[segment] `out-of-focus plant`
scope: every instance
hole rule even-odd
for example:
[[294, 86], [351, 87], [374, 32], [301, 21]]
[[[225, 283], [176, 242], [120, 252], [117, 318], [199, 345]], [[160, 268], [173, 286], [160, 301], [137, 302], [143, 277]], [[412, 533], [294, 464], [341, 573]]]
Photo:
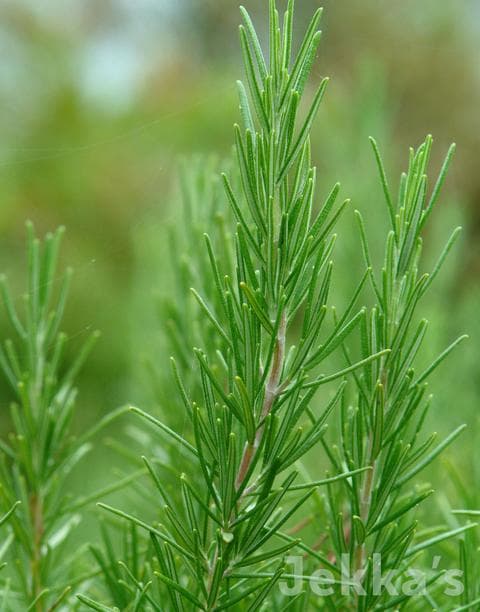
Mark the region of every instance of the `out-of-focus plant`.
[[[164, 332], [165, 344], [160, 348], [175, 356], [176, 369], [182, 377], [185, 387], [191, 391], [198, 382], [194, 366], [195, 357], [190, 349], [194, 346], [209, 346], [214, 351], [223, 346], [223, 340], [210, 320], [206, 320], [198, 300], [198, 291], [217, 312], [221, 306], [215, 285], [211, 283], [210, 254], [213, 250], [217, 255], [220, 277], [234, 274], [234, 248], [232, 234], [232, 213], [224, 204], [224, 191], [218, 171], [218, 162], [213, 158], [196, 157], [180, 162], [180, 203], [167, 232], [168, 246], [167, 260], [170, 270], [164, 275], [170, 277], [169, 291], [162, 290], [159, 302], [159, 323]], [[165, 371], [152, 363], [150, 369], [159, 407], [170, 406], [175, 396], [174, 378], [169, 371]], [[181, 418], [179, 425], [184, 424], [184, 416], [180, 398], [178, 398]], [[203, 248], [207, 239], [208, 249]], [[207, 238], [207, 231], [212, 235]], [[191, 290], [195, 285], [196, 291]]]
[[[222, 344], [211, 321], [205, 321], [202, 309], [190, 289], [194, 283], [212, 304], [217, 297], [215, 287], [211, 282], [208, 251], [201, 248], [205, 243], [205, 232], [213, 227], [217, 229], [213, 241], [215, 251], [221, 255], [222, 274], [232, 273], [233, 241], [229, 229], [231, 216], [224, 206], [222, 184], [217, 170], [218, 162], [214, 159], [198, 156], [180, 161], [179, 198], [174, 217], [165, 233], [168, 246], [166, 260], [169, 270], [163, 269], [157, 315], [163, 334], [158, 354], [176, 355], [174, 368], [165, 367], [165, 360], [148, 362], [147, 366], [156, 408], [163, 418], [186, 438], [191, 440], [193, 433], [185, 414], [182, 399], [178, 393], [177, 379], [181, 376], [185, 387], [195, 396], [201, 391], [201, 384], [196, 373], [192, 346], [208, 346], [214, 353]], [[132, 609], [144, 599], [131, 584], [132, 577], [139, 583], [147, 581], [153, 570], [149, 561], [152, 555], [148, 534], [134, 525], [126, 525], [110, 516], [108, 521], [102, 521], [101, 542], [90, 547], [96, 562], [102, 571], [102, 582], [111, 602], [121, 610]], [[136, 469], [143, 466], [138, 449], [148, 447], [154, 465], [160, 469], [162, 483], [171, 500], [182, 502], [182, 492], [178, 484], [178, 470], [188, 471], [189, 478], [199, 485], [200, 470], [195, 471], [189, 457], [185, 457], [182, 446], [165, 434], [160, 440], [136, 423], [129, 423], [125, 430], [129, 444], [109, 441]], [[147, 500], [151, 508], [158, 504], [157, 492], [137, 482], [137, 490], [131, 493], [134, 508], [138, 499]], [[89, 588], [92, 596], [103, 590], [100, 581]]]
[[[60, 329], [71, 276], [71, 269], [60, 277], [57, 272], [58, 253], [63, 229], [47, 235], [43, 242], [35, 237], [32, 225], [28, 224], [28, 276], [27, 291], [23, 298], [24, 309], [19, 310], [3, 276], [0, 280], [3, 302], [15, 339], [7, 339], [0, 348], [0, 367], [11, 388], [14, 399], [10, 411], [12, 433], [0, 443], [0, 506], [4, 511], [11, 508], [19, 499], [20, 504], [12, 514], [8, 523], [9, 532], [2, 545], [2, 558], [6, 560], [8, 576], [2, 583], [6, 610], [39, 610], [54, 609], [65, 603], [73, 584], [78, 583], [85, 548], [69, 549], [69, 536], [81, 519], [79, 511], [92, 501], [89, 495], [75, 499], [68, 492], [68, 482], [75, 467], [91, 448], [90, 438], [120, 412], [115, 412], [101, 420], [88, 432], [78, 437], [73, 436], [71, 426], [76, 399], [75, 379], [99, 334], [95, 331], [79, 350], [73, 362], [68, 364], [64, 356], [67, 337]], [[115, 491], [117, 482], [107, 488]]]
[[[455, 466], [450, 460], [446, 464], [447, 471], [453, 484], [456, 495], [453, 499], [458, 506], [452, 507], [452, 500], [445, 495], [442, 496], [442, 510], [446, 521], [450, 522], [452, 528], [458, 527], [460, 522], [469, 519], [476, 522], [480, 522], [480, 498], [477, 487], [472, 487], [472, 482], [476, 482], [478, 477], [478, 463], [469, 459]], [[463, 573], [463, 580], [464, 590], [460, 597], [460, 603], [459, 610], [476, 610], [480, 605], [480, 540], [478, 529], [469, 532], [459, 543], [459, 567]], [[473, 435], [473, 443], [478, 449], [478, 428]], [[434, 605], [438, 605], [434, 599]]]

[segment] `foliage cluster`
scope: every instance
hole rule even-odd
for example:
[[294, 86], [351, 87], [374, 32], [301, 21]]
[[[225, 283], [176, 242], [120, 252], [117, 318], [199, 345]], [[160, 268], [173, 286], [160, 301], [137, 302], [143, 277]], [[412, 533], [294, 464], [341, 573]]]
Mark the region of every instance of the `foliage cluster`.
[[[466, 508], [427, 519], [420, 509], [434, 491], [416, 478], [464, 430], [462, 425], [441, 441], [426, 434], [427, 414], [433, 401], [427, 390], [428, 378], [465, 336], [456, 339], [430, 364], [421, 366], [420, 354], [429, 323], [419, 315], [422, 299], [436, 278], [460, 231], [454, 229], [431, 273], [423, 273], [422, 239], [441, 190], [455, 148], [451, 147], [431, 190], [427, 176], [432, 140], [430, 135], [410, 157], [394, 198], [376, 142], [371, 140], [389, 222], [382, 262], [371, 257], [363, 215], [355, 210], [365, 271], [339, 313], [331, 304], [336, 225], [350, 200], [339, 201], [340, 184], [332, 185], [321, 205], [317, 206], [317, 172], [311, 161], [310, 133], [329, 80], [322, 79], [308, 104], [307, 86], [319, 45], [321, 10], [316, 11], [295, 54], [293, 46], [293, 0], [289, 0], [283, 19], [271, 0], [267, 57], [248, 14], [243, 8], [240, 38], [247, 83], [238, 82], [241, 124], [235, 126], [235, 156], [219, 180], [205, 160], [183, 171], [183, 221], [171, 234], [170, 253], [178, 290], [160, 306], [165, 326], [165, 344], [173, 354], [171, 377], [152, 369], [163, 405], [163, 418], [130, 406], [152, 429], [129, 428], [131, 443], [115, 446], [135, 467], [131, 475], [116, 480], [104, 490], [74, 499], [66, 494], [71, 472], [92, 446], [92, 437], [128, 408], [121, 408], [78, 437], [72, 436], [76, 376], [98, 334], [93, 334], [69, 366], [64, 363], [65, 335], [59, 331], [71, 273], [59, 284], [56, 269], [61, 230], [39, 242], [29, 225], [27, 290], [23, 318], [3, 279], [1, 296], [16, 339], [6, 341], [0, 351], [0, 365], [15, 395], [11, 410], [12, 435], [1, 443], [0, 490], [5, 538], [0, 554], [7, 562], [1, 593], [4, 610], [92, 609], [97, 610], [312, 610], [453, 609], [441, 583], [447, 569], [458, 566], [464, 573], [465, 587], [452, 606], [459, 610], [476, 609], [478, 598], [475, 523], [461, 521], [477, 513], [465, 495]], [[380, 555], [383, 569], [407, 576], [417, 562], [423, 564], [427, 589], [419, 594], [374, 591], [376, 560]], [[82, 510], [98, 499], [103, 515], [100, 546], [72, 547], [72, 535]], [[125, 510], [103, 502], [104, 496], [125, 488], [134, 502]], [[312, 580], [318, 567], [330, 573], [328, 593], [321, 597]], [[441, 550], [448, 565], [427, 575], [429, 552]], [[285, 590], [286, 579], [302, 582], [303, 588], [293, 596]], [[349, 576], [357, 576], [360, 583], [344, 585], [345, 557]], [[302, 573], [289, 570], [291, 558], [302, 559]], [[141, 442], [141, 467], [130, 448]], [[88, 554], [95, 560], [96, 569], [88, 568]]]

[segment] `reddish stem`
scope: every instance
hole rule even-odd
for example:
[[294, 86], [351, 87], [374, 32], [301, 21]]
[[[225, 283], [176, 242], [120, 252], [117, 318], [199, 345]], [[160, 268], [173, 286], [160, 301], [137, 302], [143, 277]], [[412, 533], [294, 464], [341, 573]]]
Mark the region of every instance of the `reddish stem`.
[[264, 421], [271, 411], [275, 400], [278, 396], [280, 388], [280, 381], [284, 363], [285, 353], [286, 328], [287, 320], [285, 312], [282, 312], [278, 330], [271, 369], [267, 380], [260, 421], [262, 423], [256, 432], [253, 442], [247, 442], [245, 446], [236, 479], [236, 489], [239, 490], [243, 485], [249, 471], [250, 467], [262, 440], [264, 432]]

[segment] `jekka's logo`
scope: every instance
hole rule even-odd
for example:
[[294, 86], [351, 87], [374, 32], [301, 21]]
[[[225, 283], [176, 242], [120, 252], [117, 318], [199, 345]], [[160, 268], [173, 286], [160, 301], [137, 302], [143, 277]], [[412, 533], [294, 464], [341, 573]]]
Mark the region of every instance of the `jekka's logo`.
[[372, 556], [371, 575], [368, 588], [365, 584], [365, 570], [351, 571], [351, 559], [349, 554], [342, 554], [339, 574], [327, 568], [321, 568], [308, 575], [304, 574], [304, 558], [300, 555], [287, 556], [285, 560], [292, 570], [286, 572], [285, 580], [280, 581], [279, 586], [281, 593], [286, 596], [295, 596], [301, 593], [307, 585], [314, 594], [325, 597], [330, 596], [336, 593], [346, 596], [380, 596], [386, 594], [393, 597], [402, 595], [411, 596], [424, 595], [428, 593], [428, 587], [433, 581], [438, 589], [442, 584], [444, 595], [454, 597], [462, 594], [464, 590], [463, 573], [460, 569], [449, 569], [442, 572], [438, 569], [440, 565], [441, 556], [434, 556], [432, 564], [432, 570], [428, 571], [412, 568], [401, 571], [397, 569], [383, 570], [381, 554], [375, 552]]

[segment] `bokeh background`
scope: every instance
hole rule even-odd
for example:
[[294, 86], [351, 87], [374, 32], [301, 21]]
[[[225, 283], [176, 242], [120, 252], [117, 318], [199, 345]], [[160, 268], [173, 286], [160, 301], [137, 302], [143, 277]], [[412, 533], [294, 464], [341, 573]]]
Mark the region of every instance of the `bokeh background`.
[[[76, 269], [65, 325], [72, 354], [92, 328], [102, 330], [102, 338], [79, 379], [79, 427], [127, 401], [155, 411], [155, 396], [144, 373], [146, 361], [153, 361], [158, 369], [168, 368], [168, 357], [161, 348], [162, 325], [157, 316], [157, 295], [168, 293], [165, 227], [175, 220], [178, 158], [204, 152], [226, 158], [231, 152], [232, 126], [237, 117], [235, 80], [242, 76], [240, 50], [237, 42], [238, 4], [230, 0], [3, 0], [0, 5], [0, 269], [8, 274], [18, 298], [21, 294], [24, 265], [24, 221], [31, 218], [41, 234], [61, 224], [67, 228], [62, 261]], [[331, 83], [313, 133], [313, 154], [319, 170], [321, 196], [337, 179], [367, 220], [374, 248], [384, 235], [385, 217], [368, 135], [375, 135], [384, 154], [392, 184], [405, 165], [409, 146], [419, 144], [427, 133], [434, 134], [433, 168], [436, 172], [450, 142], [456, 141], [458, 149], [436, 219], [426, 238], [427, 260], [432, 262], [454, 225], [463, 225], [464, 233], [424, 310], [433, 323], [426, 358], [436, 355], [459, 334], [466, 331], [472, 337], [457, 350], [456, 361], [445, 365], [435, 380], [435, 427], [444, 432], [464, 421], [470, 430], [452, 452], [459, 466], [474, 466], [478, 432], [480, 305], [480, 3], [476, 0], [402, 0], [324, 0], [323, 37], [314, 75], [330, 75]], [[356, 281], [358, 242], [350, 212], [342, 221], [337, 273], [339, 298]], [[296, 26], [300, 31], [319, 1], [299, 0]], [[266, 17], [266, 1], [244, 1], [260, 26]], [[10, 399], [6, 387], [0, 386], [3, 416]], [[0, 325], [3, 338], [9, 332], [2, 314]], [[9, 422], [2, 416], [3, 431]]]

